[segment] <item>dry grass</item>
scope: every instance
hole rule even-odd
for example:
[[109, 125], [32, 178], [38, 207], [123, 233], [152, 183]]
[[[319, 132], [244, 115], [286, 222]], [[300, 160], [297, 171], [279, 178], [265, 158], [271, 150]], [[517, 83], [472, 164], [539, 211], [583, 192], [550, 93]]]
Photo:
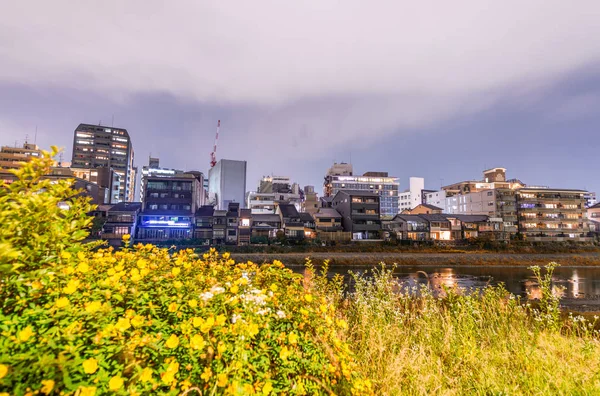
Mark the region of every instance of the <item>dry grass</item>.
[[[360, 277], [356, 279], [356, 291], [346, 299], [339, 297], [349, 325], [347, 338], [365, 375], [374, 380], [378, 394], [460, 395], [467, 394], [600, 394], [600, 343], [593, 324], [575, 318], [561, 318], [558, 308], [558, 300], [548, 293], [537, 310], [512, 296], [500, 287], [488, 288], [478, 295], [462, 295], [449, 289], [443, 298], [435, 297], [424, 289], [398, 292], [390, 270], [375, 270], [370, 279]], [[339, 290], [340, 284], [322, 279], [321, 287]], [[339, 296], [339, 291], [331, 292]]]

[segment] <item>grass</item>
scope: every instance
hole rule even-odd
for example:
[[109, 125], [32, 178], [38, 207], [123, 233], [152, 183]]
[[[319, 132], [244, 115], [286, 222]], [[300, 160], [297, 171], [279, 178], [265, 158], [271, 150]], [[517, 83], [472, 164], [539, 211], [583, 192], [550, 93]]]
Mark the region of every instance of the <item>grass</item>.
[[392, 271], [384, 267], [373, 271], [370, 278], [356, 276], [355, 290], [344, 298], [341, 279], [327, 280], [324, 274], [314, 277], [313, 282], [336, 298], [349, 325], [346, 335], [364, 374], [373, 380], [378, 394], [460, 395], [465, 394], [600, 394], [600, 344], [594, 324], [579, 317], [564, 317], [560, 315], [557, 298], [549, 292], [549, 280], [554, 266], [550, 266], [546, 274], [537, 273], [541, 287], [547, 288], [542, 299], [534, 307], [511, 295], [501, 287], [489, 287], [477, 294], [462, 294], [457, 290], [445, 289], [443, 298], [434, 297], [426, 288], [419, 290], [400, 290], [392, 275]]

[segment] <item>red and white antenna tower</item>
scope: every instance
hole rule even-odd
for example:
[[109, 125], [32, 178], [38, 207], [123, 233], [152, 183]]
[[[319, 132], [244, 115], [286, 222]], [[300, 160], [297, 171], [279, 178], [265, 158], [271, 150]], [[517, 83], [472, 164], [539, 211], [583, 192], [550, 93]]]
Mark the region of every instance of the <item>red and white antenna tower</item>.
[[210, 164], [212, 169], [216, 164], [217, 162], [216, 156], [217, 146], [220, 128], [220, 120], [218, 120], [218, 123], [217, 128], [215, 141], [213, 150], [210, 154], [211, 159]]

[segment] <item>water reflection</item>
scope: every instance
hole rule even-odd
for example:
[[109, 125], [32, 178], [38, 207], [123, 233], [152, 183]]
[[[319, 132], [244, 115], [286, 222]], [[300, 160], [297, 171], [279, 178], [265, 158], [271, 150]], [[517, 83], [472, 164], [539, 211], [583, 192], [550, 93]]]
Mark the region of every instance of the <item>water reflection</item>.
[[[531, 298], [541, 298], [541, 291], [539, 285], [532, 272], [524, 267], [475, 267], [463, 266], [459, 267], [413, 266], [403, 266], [395, 268], [394, 275], [400, 282], [404, 282], [408, 290], [418, 289], [422, 285], [429, 285], [434, 292], [443, 292], [444, 287], [466, 290], [478, 290], [489, 284], [494, 285], [503, 283], [507, 290], [513, 294]], [[553, 292], [567, 299], [600, 299], [600, 268], [576, 268], [558, 267], [555, 271], [552, 280]], [[353, 283], [348, 275], [349, 268], [341, 268], [337, 267], [331, 269], [331, 273], [338, 273], [344, 276], [351, 288]], [[362, 273], [370, 269], [366, 267], [358, 268], [353, 266], [352, 271]]]

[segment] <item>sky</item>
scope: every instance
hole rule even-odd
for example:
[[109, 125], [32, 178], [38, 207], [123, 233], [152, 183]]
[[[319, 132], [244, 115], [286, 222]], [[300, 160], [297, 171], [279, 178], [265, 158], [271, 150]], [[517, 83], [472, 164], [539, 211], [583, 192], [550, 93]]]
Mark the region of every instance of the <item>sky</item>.
[[217, 158], [248, 160], [247, 188], [254, 189], [262, 175], [285, 175], [302, 185], [314, 185], [321, 192], [323, 176], [334, 161], [352, 162], [356, 174], [382, 170], [399, 178], [401, 190], [407, 188], [409, 176], [424, 177], [427, 189], [464, 180], [481, 179], [484, 168], [507, 167], [507, 176], [529, 184], [600, 191], [600, 2], [583, 0], [573, 3], [552, 0], [504, 1], [467, 0], [454, 2], [424, 1], [334, 1], [330, 0], [229, 2], [181, 1], [15, 1], [0, 1], [0, 145], [22, 144], [27, 138], [44, 148], [54, 145], [64, 148], [64, 160], [70, 160], [74, 130], [80, 122], [126, 128], [131, 135], [137, 166], [147, 165], [148, 155], [159, 156], [163, 167], [207, 172], [217, 124], [221, 120]]

